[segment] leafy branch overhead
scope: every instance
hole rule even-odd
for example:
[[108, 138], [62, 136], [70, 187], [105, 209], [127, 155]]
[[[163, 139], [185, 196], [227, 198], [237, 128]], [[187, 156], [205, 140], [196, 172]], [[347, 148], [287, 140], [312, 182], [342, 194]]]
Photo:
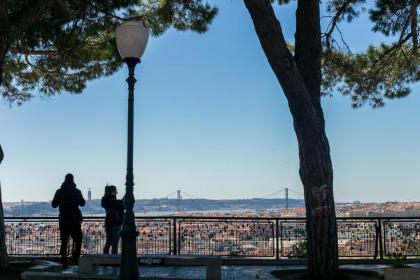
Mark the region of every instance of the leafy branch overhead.
[[[159, 36], [171, 27], [202, 33], [208, 30], [209, 25], [217, 14], [217, 8], [200, 0], [150, 0], [140, 1], [120, 0], [114, 1], [62, 0], [58, 1], [46, 0], [30, 1], [0, 0], [0, 93], [7, 102], [19, 104], [30, 99], [34, 92], [39, 92], [41, 96], [50, 96], [65, 91], [73, 93], [81, 93], [88, 81], [114, 73], [120, 68], [121, 64], [113, 38], [113, 32], [118, 24], [127, 19], [136, 19], [141, 20], [150, 27], [154, 36]], [[385, 100], [403, 97], [410, 93], [410, 84], [419, 80], [418, 19], [419, 0], [378, 0], [374, 1], [358, 0], [330, 0], [325, 2], [325, 16], [329, 23], [323, 33], [322, 82], [324, 94], [332, 94], [335, 90], [351, 96], [354, 108], [367, 104], [376, 107], [384, 105]], [[372, 31], [388, 36], [393, 42], [369, 47], [364, 53], [353, 53], [345, 41], [339, 25], [343, 22], [351, 22], [363, 13], [368, 13], [373, 25]], [[274, 4], [289, 4], [291, 0], [270, 0]]]
[[[336, 0], [328, 2], [327, 9], [332, 19], [323, 36], [324, 50], [322, 64], [324, 93], [330, 93], [335, 90], [352, 97], [353, 107], [359, 107], [367, 103], [374, 107], [379, 107], [385, 105], [385, 100], [404, 97], [410, 93], [410, 84], [419, 80], [419, 61], [418, 38], [419, 31], [418, 22], [418, 14], [419, 0], [376, 0], [374, 6], [367, 10], [366, 4], [371, 1], [359, 0]], [[389, 43], [383, 43], [378, 46], [369, 46], [365, 53], [352, 53], [345, 42], [338, 26], [341, 21], [350, 22], [364, 12], [368, 12], [373, 25], [372, 31], [381, 33], [386, 36], [390, 36], [396, 41]], [[334, 40], [334, 33], [339, 39]]]
[[[418, 14], [419, 0], [378, 0], [374, 1], [358, 0], [330, 0], [325, 3], [326, 12], [323, 18], [327, 19], [327, 25], [322, 34], [323, 43], [322, 64], [322, 87], [324, 95], [330, 95], [334, 92], [340, 92], [345, 95], [350, 95], [352, 100], [352, 106], [357, 108], [367, 103], [373, 107], [380, 107], [384, 105], [386, 99], [393, 99], [407, 96], [410, 92], [410, 84], [419, 80], [419, 61], [418, 38], [419, 31], [418, 22]], [[373, 26], [372, 31], [381, 33], [385, 36], [390, 37], [396, 41], [387, 44], [383, 43], [378, 46], [369, 46], [364, 53], [353, 53], [344, 39], [345, 35], [340, 31], [340, 22], [350, 23], [363, 13], [368, 13]], [[287, 4], [292, 0], [271, 0], [272, 3]]]
[[[209, 25], [217, 13], [217, 9], [199, 0], [179, 0], [163, 1], [159, 0], [137, 1], [93, 1], [83, 0], [39, 1], [44, 4], [40, 6], [34, 1], [0, 0], [0, 8], [8, 7], [0, 15], [0, 36], [1, 52], [3, 56], [1, 60], [0, 92], [4, 99], [11, 104], [21, 104], [31, 98], [34, 92], [38, 92], [43, 96], [51, 96], [64, 91], [72, 93], [81, 93], [85, 87], [88, 81], [104, 76], [111, 75], [119, 69], [122, 63], [115, 45], [113, 32], [118, 24], [127, 19], [136, 19], [141, 20], [151, 29], [153, 36], [159, 36], [171, 27], [181, 30], [190, 30], [201, 33], [206, 32]], [[22, 21], [29, 21], [24, 15], [28, 9], [33, 13], [40, 13], [29, 23]], [[18, 25], [20, 30], [15, 30]]]

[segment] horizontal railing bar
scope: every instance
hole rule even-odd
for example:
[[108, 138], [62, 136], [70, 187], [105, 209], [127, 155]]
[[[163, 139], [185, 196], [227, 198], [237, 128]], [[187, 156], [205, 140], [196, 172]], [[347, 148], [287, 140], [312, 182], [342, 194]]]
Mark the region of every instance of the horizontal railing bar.
[[[160, 220], [165, 219], [169, 220], [174, 218], [179, 219], [216, 220], [270, 220], [293, 221], [304, 221], [307, 219], [304, 217], [237, 217], [215, 216], [136, 216], [135, 219], [153, 220], [154, 219]], [[403, 221], [410, 220], [420, 220], [420, 217], [410, 217], [405, 217], [338, 217], [335, 219], [346, 221], [359, 220], [357, 221], [364, 220], [368, 221], [387, 220], [397, 221], [399, 220]], [[21, 220], [38, 220], [42, 219], [49, 220], [58, 220], [58, 216], [24, 216], [20, 217], [14, 216], [7, 216], [3, 219], [16, 220], [14, 219]], [[105, 219], [105, 216], [84, 216], [83, 219], [96, 220], [100, 220]]]

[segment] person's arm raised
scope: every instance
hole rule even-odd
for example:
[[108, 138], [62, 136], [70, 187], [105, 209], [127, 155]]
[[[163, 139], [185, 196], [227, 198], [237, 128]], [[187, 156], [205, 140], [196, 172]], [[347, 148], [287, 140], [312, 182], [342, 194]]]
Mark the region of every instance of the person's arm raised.
[[59, 205], [59, 191], [56, 191], [56, 192], [52, 201], [51, 204], [53, 208], [57, 208]]

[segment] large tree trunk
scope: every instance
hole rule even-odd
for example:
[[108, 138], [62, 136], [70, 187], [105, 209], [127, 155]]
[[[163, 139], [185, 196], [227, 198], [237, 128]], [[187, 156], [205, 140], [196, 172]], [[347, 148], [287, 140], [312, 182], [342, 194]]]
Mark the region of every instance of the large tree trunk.
[[288, 101], [289, 107], [293, 117], [294, 127], [298, 140], [300, 164], [300, 176], [304, 187], [306, 211], [308, 242], [308, 269], [314, 279], [332, 279], [338, 270], [338, 250], [333, 189], [333, 172], [328, 141], [325, 131], [325, 124], [320, 100], [321, 67], [320, 63], [321, 51], [319, 7], [319, 0], [298, 0], [295, 57], [289, 51], [280, 26], [269, 0], [244, 0], [252, 18], [256, 32], [269, 63], [279, 82]]
[[304, 187], [307, 225], [306, 226], [308, 237], [308, 268], [315, 279], [332, 279], [338, 268], [338, 255], [336, 225], [335, 208], [333, 194], [333, 173], [328, 142], [323, 123], [319, 116], [313, 119], [310, 117], [298, 117], [294, 116], [294, 127], [297, 135], [299, 147], [300, 167], [300, 176]]
[[[7, 249], [5, 240], [6, 238], [4, 220], [4, 216], [2, 203], [1, 186], [1, 181], [0, 184], [0, 269], [8, 268], [9, 264], [7, 252]], [[0, 144], [0, 165], [4, 157], [3, 151]]]
[[305, 197], [308, 240], [308, 266], [312, 274], [318, 278], [329, 278], [338, 268], [338, 255], [336, 225], [335, 209], [333, 193], [333, 172], [328, 141], [325, 130], [325, 124], [321, 102], [321, 57], [322, 53], [319, 0], [299, 0], [296, 15], [295, 56], [295, 61], [304, 81], [317, 115], [317, 122], [311, 126], [307, 126], [308, 121], [299, 122], [296, 118], [294, 124], [299, 144], [300, 164], [300, 176], [305, 189]]

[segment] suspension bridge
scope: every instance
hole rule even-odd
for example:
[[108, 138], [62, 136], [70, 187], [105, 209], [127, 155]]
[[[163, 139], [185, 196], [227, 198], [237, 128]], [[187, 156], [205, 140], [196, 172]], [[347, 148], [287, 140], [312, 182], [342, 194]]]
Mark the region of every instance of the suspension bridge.
[[[281, 189], [266, 195], [260, 197], [256, 197], [253, 199], [284, 199], [285, 208], [288, 209], [289, 207], [289, 199], [303, 199], [304, 197], [303, 193], [292, 188], [286, 187], [281, 188]], [[186, 199], [190, 199], [209, 200], [206, 198], [200, 197], [180, 189], [176, 190], [161, 198], [168, 199], [176, 199], [178, 203], [178, 211], [182, 210], [181, 209], [181, 204], [182, 200]], [[289, 195], [292, 194], [292, 196]]]

